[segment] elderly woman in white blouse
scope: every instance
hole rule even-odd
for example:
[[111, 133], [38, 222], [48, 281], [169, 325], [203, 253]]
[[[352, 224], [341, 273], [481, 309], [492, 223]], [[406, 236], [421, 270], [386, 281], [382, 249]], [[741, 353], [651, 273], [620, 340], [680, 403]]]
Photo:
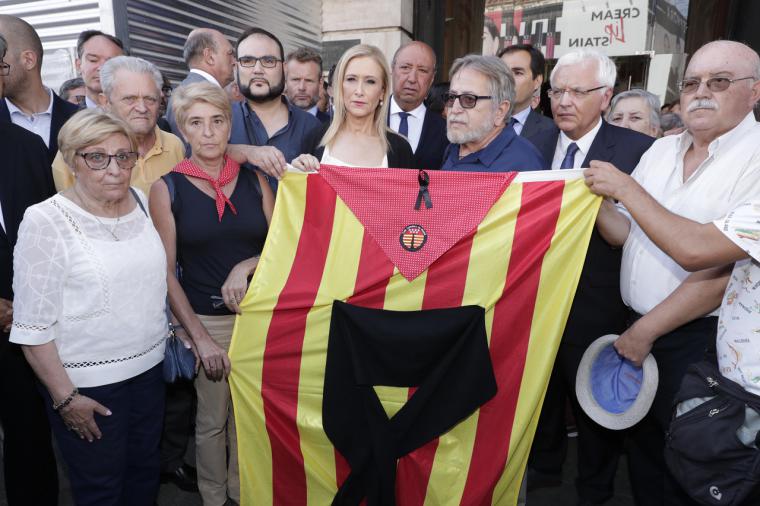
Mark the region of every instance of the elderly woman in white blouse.
[[163, 413], [164, 391], [161, 366], [167, 329], [165, 310], [166, 286], [166, 260], [162, 243], [144, 209], [148, 206], [144, 195], [129, 186], [131, 171], [137, 160], [135, 139], [124, 122], [97, 110], [84, 110], [72, 117], [60, 131], [59, 144], [62, 156], [76, 177], [73, 187], [29, 208], [20, 226], [14, 264], [14, 318], [10, 340], [23, 346], [25, 356], [43, 385], [52, 429], [68, 469], [73, 495], [77, 505], [153, 505], [159, 488], [159, 445]]

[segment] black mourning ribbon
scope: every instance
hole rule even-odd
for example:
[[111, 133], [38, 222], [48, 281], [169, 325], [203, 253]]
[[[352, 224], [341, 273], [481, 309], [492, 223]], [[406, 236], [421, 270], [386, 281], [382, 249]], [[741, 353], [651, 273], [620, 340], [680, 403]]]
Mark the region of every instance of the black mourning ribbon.
[[[365, 497], [369, 506], [395, 506], [396, 472], [398, 459], [447, 432], [494, 396], [497, 390], [487, 339], [484, 307], [471, 306], [415, 311], [395, 311], [360, 307], [334, 300], [327, 347], [322, 410], [324, 431], [334, 446], [347, 460], [351, 470], [332, 501], [332, 506], [359, 506]], [[389, 419], [374, 389], [376, 385], [417, 388], [413, 395], [397, 413]]]
[[422, 170], [419, 170], [418, 175], [418, 180], [420, 188], [418, 194], [415, 205], [415, 210], [419, 210], [421, 206], [422, 201], [424, 200], [426, 209], [429, 209], [433, 207], [432, 201], [429, 193], [428, 189], [430, 178], [426, 171]]

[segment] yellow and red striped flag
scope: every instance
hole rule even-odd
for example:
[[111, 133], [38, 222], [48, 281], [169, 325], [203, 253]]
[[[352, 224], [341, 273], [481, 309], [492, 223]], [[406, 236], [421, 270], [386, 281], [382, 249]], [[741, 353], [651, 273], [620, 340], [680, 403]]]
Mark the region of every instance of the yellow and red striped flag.
[[[470, 306], [484, 307], [488, 349], [497, 386], [496, 395], [444, 434], [399, 459], [395, 479], [396, 503], [401, 506], [515, 504], [554, 358], [577, 285], [600, 200], [589, 193], [577, 171], [487, 174], [483, 173], [431, 172], [428, 190], [432, 206], [414, 206], [422, 183], [416, 172], [390, 169], [352, 169], [323, 166], [319, 174], [287, 174], [279, 186], [276, 206], [264, 251], [237, 320], [230, 352], [234, 370], [230, 380], [236, 414], [242, 505], [319, 506], [330, 504], [351, 470], [323, 429], [323, 391], [333, 302], [341, 301], [368, 308], [403, 311]], [[388, 418], [397, 413], [414, 393], [416, 385], [405, 387], [374, 386]]]

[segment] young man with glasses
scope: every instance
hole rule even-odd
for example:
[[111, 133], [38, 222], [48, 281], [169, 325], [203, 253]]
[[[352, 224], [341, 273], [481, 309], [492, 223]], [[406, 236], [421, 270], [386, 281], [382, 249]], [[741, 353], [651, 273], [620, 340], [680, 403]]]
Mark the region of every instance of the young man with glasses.
[[[283, 172], [285, 162], [289, 163], [300, 154], [313, 152], [319, 143], [324, 129], [321, 123], [312, 115], [289, 102], [283, 94], [285, 86], [284, 59], [283, 46], [277, 37], [262, 29], [254, 27], [249, 29], [239, 37], [236, 48], [237, 60], [236, 76], [239, 89], [245, 100], [233, 105], [232, 131], [228, 151], [238, 163], [248, 162], [265, 172], [269, 177], [270, 185], [276, 191], [276, 181]], [[261, 164], [246, 151], [251, 146], [267, 147], [278, 163]]]
[[[640, 425], [648, 429], [634, 431], [630, 467], [632, 475], [642, 477], [639, 488], [634, 484], [634, 494], [640, 504], [694, 504], [678, 487], [667, 472], [663, 458], [663, 447], [672, 412], [672, 401], [687, 367], [705, 358], [715, 359], [715, 337], [717, 330], [717, 314], [731, 266], [688, 273], [650, 240], [626, 210], [604, 202], [597, 221], [598, 229], [611, 244], [622, 247], [621, 288], [623, 299], [633, 312], [632, 324], [615, 343], [618, 353], [638, 364], [651, 351], [657, 361], [660, 379], [656, 396], [650, 412]], [[700, 223], [715, 221], [760, 194], [760, 130], [753, 116], [753, 107], [760, 97], [760, 58], [754, 50], [738, 42], [716, 41], [707, 44], [693, 54], [681, 83], [681, 112], [686, 129], [683, 133], [658, 139], [642, 159], [631, 176], [667, 210]], [[593, 161], [591, 168], [608, 165]]]
[[506, 127], [515, 97], [515, 83], [510, 71], [504, 62], [493, 56], [469, 55], [455, 60], [450, 71], [451, 88], [444, 98], [447, 109], [447, 137], [451, 143], [445, 152], [442, 170], [496, 172], [541, 170], [547, 168], [544, 159], [530, 142], [518, 136], [513, 129]]
[[[565, 419], [566, 399], [570, 399], [578, 433], [578, 474], [576, 485], [579, 504], [601, 504], [613, 495], [613, 483], [622, 446], [622, 435], [597, 425], [581, 410], [575, 395], [575, 378], [582, 356], [589, 344], [602, 335], [620, 333], [625, 327], [629, 312], [620, 298], [619, 281], [621, 251], [606, 243], [595, 230], [592, 235], [572, 307], [560, 345], [542, 410], [528, 465], [528, 489], [559, 483], [567, 446]], [[616, 65], [606, 56], [593, 50], [579, 50], [560, 57], [551, 74], [549, 95], [555, 123], [559, 130], [547, 130], [531, 138], [554, 170], [588, 167], [592, 160], [612, 162], [628, 174], [633, 170], [654, 139], [641, 133], [611, 125], [602, 119], [602, 114], [609, 104], [616, 78]]]

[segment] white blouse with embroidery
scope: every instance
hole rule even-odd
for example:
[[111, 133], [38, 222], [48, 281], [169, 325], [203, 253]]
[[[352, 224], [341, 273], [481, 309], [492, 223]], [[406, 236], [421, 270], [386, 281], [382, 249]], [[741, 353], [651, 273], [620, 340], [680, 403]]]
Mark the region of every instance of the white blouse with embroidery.
[[[65, 197], [57, 195], [27, 209], [19, 230], [14, 256], [14, 315], [10, 341], [21, 344], [37, 345], [55, 341], [60, 358], [72, 382], [78, 387], [90, 387], [110, 384], [134, 377], [162, 361], [167, 332], [166, 305], [166, 257], [161, 241], [152, 223], [139, 206], [120, 219], [97, 218]], [[147, 209], [146, 198], [138, 191], [141, 200]]]

